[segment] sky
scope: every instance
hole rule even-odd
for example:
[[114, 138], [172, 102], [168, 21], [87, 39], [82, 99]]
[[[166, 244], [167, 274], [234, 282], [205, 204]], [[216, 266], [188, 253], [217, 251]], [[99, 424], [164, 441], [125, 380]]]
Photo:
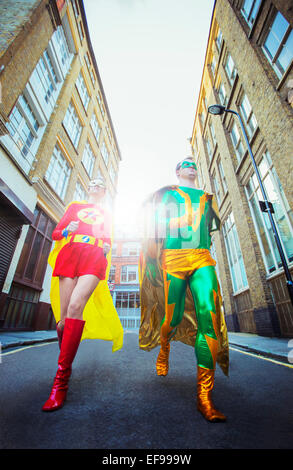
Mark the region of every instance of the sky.
[[84, 0], [85, 8], [91, 40], [116, 135], [122, 158], [119, 167], [118, 185], [115, 206], [115, 225], [133, 224], [143, 201], [150, 193], [166, 185], [176, 183], [175, 167], [178, 162], [191, 153], [189, 139], [191, 137], [203, 69], [214, 0]]

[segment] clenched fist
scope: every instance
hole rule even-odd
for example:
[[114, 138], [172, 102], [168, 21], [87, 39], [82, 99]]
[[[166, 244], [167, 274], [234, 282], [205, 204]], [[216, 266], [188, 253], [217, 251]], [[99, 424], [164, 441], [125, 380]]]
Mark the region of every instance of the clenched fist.
[[79, 221], [74, 221], [70, 222], [68, 226], [66, 228], [67, 231], [70, 232], [74, 232], [78, 229], [79, 223]]

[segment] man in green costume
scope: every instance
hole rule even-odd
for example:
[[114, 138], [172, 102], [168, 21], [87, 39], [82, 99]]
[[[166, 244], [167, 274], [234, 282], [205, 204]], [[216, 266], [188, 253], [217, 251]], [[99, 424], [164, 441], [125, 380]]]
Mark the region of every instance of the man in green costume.
[[226, 417], [214, 407], [211, 397], [214, 381], [216, 362], [220, 364], [225, 374], [228, 374], [228, 346], [227, 331], [223, 313], [221, 295], [215, 269], [216, 263], [210, 255], [211, 232], [220, 229], [220, 222], [217, 204], [214, 196], [195, 187], [196, 165], [192, 158], [186, 158], [176, 166], [176, 172], [179, 182], [178, 186], [165, 187], [155, 193], [148, 201], [151, 208], [147, 226], [147, 233], [143, 246], [140, 263], [141, 303], [141, 324], [139, 338], [140, 348], [150, 350], [160, 343], [160, 350], [156, 364], [157, 375], [166, 376], [168, 372], [170, 345], [170, 340], [179, 340], [187, 344], [194, 345], [197, 362], [197, 399], [198, 409], [208, 421], [225, 421]]

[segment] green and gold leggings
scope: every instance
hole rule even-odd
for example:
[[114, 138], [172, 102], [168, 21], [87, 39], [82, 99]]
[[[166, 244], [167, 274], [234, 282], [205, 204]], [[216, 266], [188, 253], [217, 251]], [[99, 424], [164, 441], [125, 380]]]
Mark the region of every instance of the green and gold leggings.
[[[186, 269], [182, 269], [184, 260], [181, 256], [180, 267], [177, 260], [172, 260], [167, 257], [163, 259], [164, 286], [165, 296], [165, 315], [161, 325], [161, 337], [170, 340], [183, 317], [187, 284], [189, 283], [190, 288], [194, 302], [198, 326], [195, 347], [195, 352], [198, 366], [209, 369], [215, 369], [218, 346], [218, 334], [216, 320], [216, 298], [218, 294], [218, 285], [217, 276], [215, 270], [215, 263], [208, 250], [198, 250], [203, 258], [198, 262], [194, 263], [195, 258], [194, 251], [190, 254], [190, 258], [186, 263]], [[174, 250], [165, 250], [172, 252]]]

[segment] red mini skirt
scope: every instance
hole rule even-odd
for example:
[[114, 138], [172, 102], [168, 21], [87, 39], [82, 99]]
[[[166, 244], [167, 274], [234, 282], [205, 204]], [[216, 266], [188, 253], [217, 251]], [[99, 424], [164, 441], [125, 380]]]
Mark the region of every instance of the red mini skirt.
[[61, 276], [73, 278], [82, 276], [88, 274], [96, 275], [100, 280], [105, 280], [106, 270], [108, 262], [103, 252], [103, 248], [83, 243], [78, 243], [69, 243], [63, 247], [57, 257], [53, 273], [53, 276]]

